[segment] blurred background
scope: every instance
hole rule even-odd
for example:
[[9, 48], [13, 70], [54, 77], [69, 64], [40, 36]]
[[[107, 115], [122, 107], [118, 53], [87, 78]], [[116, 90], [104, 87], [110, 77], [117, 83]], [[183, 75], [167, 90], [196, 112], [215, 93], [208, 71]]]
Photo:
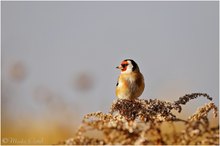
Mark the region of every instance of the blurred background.
[[[24, 143], [41, 144], [50, 144], [71, 137], [79, 126], [82, 118], [85, 114], [98, 111], [109, 112], [112, 101], [116, 99], [115, 88], [117, 78], [120, 72], [114, 68], [124, 59], [131, 58], [137, 62], [145, 78], [146, 89], [140, 98], [173, 101], [188, 93], [197, 92], [204, 92], [213, 97], [215, 104], [219, 106], [219, 55], [219, 2], [115, 2], [1, 2], [1, 21], [2, 81], [1, 95], [2, 131], [3, 144], [11, 144], [11, 139], [15, 139], [17, 144], [23, 139]], [[207, 102], [205, 98], [193, 100], [183, 107], [183, 113], [179, 115], [186, 118]], [[217, 119], [213, 119], [212, 123], [218, 123]]]

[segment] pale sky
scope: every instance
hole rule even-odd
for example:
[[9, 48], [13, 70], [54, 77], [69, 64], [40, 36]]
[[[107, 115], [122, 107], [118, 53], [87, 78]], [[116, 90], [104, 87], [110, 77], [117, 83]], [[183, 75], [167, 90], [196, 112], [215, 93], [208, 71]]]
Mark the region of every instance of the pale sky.
[[[47, 107], [42, 107], [42, 103], [36, 101], [33, 97], [35, 90], [39, 87], [48, 89], [55, 94], [58, 95], [59, 101], [66, 102], [65, 106], [71, 108], [74, 113], [81, 116], [89, 112], [102, 111], [107, 112], [112, 102], [115, 98], [115, 87], [119, 71], [114, 68], [124, 59], [130, 58], [135, 60], [138, 64], [145, 78], [146, 89], [140, 98], [150, 99], [148, 98], [173, 101], [187, 93], [199, 92], [203, 92], [207, 93], [214, 98], [214, 102], [218, 105], [219, 89], [218, 83], [219, 79], [219, 6], [217, 1], [215, 2], [1, 2], [1, 13], [2, 73], [2, 99], [7, 102], [2, 111], [13, 108], [13, 112], [17, 113], [22, 112], [33, 113], [37, 115], [48, 110]], [[93, 86], [90, 90], [83, 92], [76, 89], [72, 84], [73, 80], [80, 72], [84, 72], [93, 78]], [[11, 79], [9, 73], [10, 67], [17, 61], [22, 62], [26, 70], [27, 74], [24, 80], [20, 82], [16, 82]], [[194, 110], [199, 106], [203, 105], [208, 100], [203, 99], [192, 102], [188, 107]]]

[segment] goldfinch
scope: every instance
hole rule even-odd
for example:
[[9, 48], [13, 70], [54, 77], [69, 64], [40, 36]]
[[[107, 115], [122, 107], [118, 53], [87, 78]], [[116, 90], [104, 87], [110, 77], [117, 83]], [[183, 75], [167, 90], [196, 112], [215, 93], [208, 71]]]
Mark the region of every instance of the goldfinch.
[[123, 60], [120, 65], [115, 68], [122, 70], [121, 71], [121, 73], [118, 79], [116, 86], [116, 96], [120, 99], [125, 99], [132, 100], [136, 99], [141, 95], [144, 90], [145, 86], [144, 82], [144, 78], [141, 72], [140, 71], [138, 66], [136, 62], [130, 59], [125, 59], [127, 60]]

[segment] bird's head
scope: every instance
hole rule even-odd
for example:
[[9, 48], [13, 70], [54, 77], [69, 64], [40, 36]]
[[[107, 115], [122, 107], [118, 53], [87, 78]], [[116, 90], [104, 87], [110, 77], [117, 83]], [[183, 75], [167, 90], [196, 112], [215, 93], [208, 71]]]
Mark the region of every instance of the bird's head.
[[139, 68], [136, 62], [131, 59], [126, 59], [122, 61], [120, 65], [115, 68], [122, 70], [121, 71], [121, 73], [129, 73], [137, 71], [139, 71]]

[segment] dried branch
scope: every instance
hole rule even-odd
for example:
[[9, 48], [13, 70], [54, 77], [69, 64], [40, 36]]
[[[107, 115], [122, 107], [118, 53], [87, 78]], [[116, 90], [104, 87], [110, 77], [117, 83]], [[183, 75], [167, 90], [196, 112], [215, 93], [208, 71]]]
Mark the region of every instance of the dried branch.
[[[121, 100], [119, 99], [113, 102], [109, 113], [106, 114], [101, 112], [90, 113], [84, 116], [82, 123], [74, 137], [67, 140], [61, 144], [77, 144], [84, 145], [97, 144], [101, 145], [106, 144], [130, 144], [145, 145], [149, 144], [154, 145], [177, 144], [215, 144], [215, 145], [219, 144], [219, 126], [215, 127], [210, 127], [208, 116], [208, 114], [213, 108], [214, 117], [217, 117], [218, 113], [217, 107], [211, 102], [198, 109], [196, 113], [192, 114], [188, 119], [182, 119], [177, 117], [173, 112], [174, 111], [181, 112], [182, 108], [181, 105], [185, 104], [190, 100], [195, 99], [200, 96], [203, 96], [210, 100], [213, 100], [208, 94], [204, 93], [195, 93], [191, 94], [187, 94], [184, 96], [179, 98], [179, 100], [173, 102], [162, 101], [157, 99], [151, 100], [153, 99], [146, 100], [142, 99], [132, 100]], [[161, 125], [166, 122], [171, 123], [175, 133], [168, 134], [166, 131], [168, 129], [163, 129]], [[93, 131], [98, 131], [102, 133], [102, 137], [98, 138], [86, 136], [87, 131], [95, 132]], [[176, 131], [175, 124], [180, 121], [184, 123], [185, 126], [183, 131]]]

